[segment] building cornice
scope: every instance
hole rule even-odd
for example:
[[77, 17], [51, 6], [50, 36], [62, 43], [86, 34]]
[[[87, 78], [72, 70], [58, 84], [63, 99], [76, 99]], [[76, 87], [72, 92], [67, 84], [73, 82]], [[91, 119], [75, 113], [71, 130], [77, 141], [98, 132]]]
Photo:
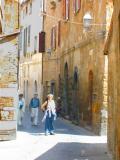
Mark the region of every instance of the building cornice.
[[87, 38], [82, 40], [73, 46], [65, 50], [60, 51], [64, 54], [67, 54], [79, 48], [81, 48], [87, 45], [88, 45], [93, 42], [101, 39], [101, 40], [105, 39], [105, 35], [102, 35], [100, 36], [97, 35], [90, 38]]
[[18, 31], [8, 34], [0, 34], [0, 40], [5, 39], [3, 38], [14, 36], [19, 34], [20, 33], [19, 29]]

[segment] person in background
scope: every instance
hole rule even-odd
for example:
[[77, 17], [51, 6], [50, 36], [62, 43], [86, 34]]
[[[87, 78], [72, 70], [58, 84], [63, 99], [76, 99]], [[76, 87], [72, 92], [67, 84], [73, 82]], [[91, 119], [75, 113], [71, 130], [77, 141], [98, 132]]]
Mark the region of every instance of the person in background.
[[46, 97], [48, 97], [48, 100], [45, 101], [44, 104], [42, 104], [41, 108], [44, 112], [44, 116], [42, 120], [43, 123], [45, 120], [45, 133], [46, 137], [48, 134], [53, 135], [54, 135], [54, 129], [53, 122], [56, 118], [56, 112], [55, 103], [53, 99], [53, 94], [50, 94]]
[[18, 125], [21, 126], [22, 124], [22, 120], [24, 116], [25, 108], [25, 101], [23, 97], [23, 94], [19, 94], [19, 101], [18, 114]]
[[35, 93], [33, 98], [31, 100], [29, 105], [31, 113], [31, 121], [32, 125], [37, 126], [38, 124], [38, 113], [40, 105], [40, 101], [38, 97], [38, 95], [39, 94]]

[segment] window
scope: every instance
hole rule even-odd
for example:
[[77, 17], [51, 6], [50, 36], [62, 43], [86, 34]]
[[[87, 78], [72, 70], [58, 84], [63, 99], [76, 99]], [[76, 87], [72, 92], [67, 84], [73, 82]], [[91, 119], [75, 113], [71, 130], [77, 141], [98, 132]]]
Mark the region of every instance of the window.
[[28, 12], [28, 8], [27, 5], [25, 11], [26, 9], [26, 16]]
[[37, 51], [37, 36], [35, 36], [34, 39], [34, 53], [38, 52]]
[[46, 0], [42, 1], [43, 5], [42, 3], [43, 8], [43, 12], [46, 12], [47, 10], [47, 3], [46, 5], [47, 1], [48, 0]]
[[25, 46], [26, 39], [25, 41], [26, 35], [25, 37], [26, 33], [24, 28], [24, 42], [23, 46], [24, 56], [26, 55], [26, 46], [25, 48], [26, 44]]
[[81, 0], [73, 0], [73, 3], [74, 13], [75, 15], [78, 11], [79, 13], [79, 11], [81, 7]]
[[61, 40], [61, 21], [59, 21], [58, 24], [58, 45], [60, 48]]
[[56, 27], [53, 27], [51, 30], [51, 49], [54, 50], [56, 49]]
[[19, 40], [19, 49], [22, 50], [22, 30], [20, 31]]
[[28, 46], [30, 46], [30, 38], [31, 30], [31, 26], [29, 24], [28, 29]]
[[26, 56], [27, 50], [27, 28], [25, 28], [24, 31], [24, 56]]
[[23, 20], [25, 17], [25, 9], [23, 9]]
[[26, 26], [26, 45], [27, 47], [28, 35], [28, 28]]
[[29, 5], [29, 14], [33, 13], [32, 12], [32, 1]]
[[69, 20], [70, 8], [70, 0], [64, 0], [63, 3], [64, 1], [63, 6], [63, 13], [64, 19]]
[[51, 92], [54, 96], [55, 92], [55, 82], [51, 82], [51, 86], [50, 91], [51, 89], [50, 94]]

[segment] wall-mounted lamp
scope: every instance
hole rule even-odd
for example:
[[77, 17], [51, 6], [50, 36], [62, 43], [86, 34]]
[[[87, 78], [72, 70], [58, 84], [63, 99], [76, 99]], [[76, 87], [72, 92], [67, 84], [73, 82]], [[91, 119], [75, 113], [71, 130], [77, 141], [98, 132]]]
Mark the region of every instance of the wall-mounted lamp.
[[92, 17], [90, 13], [88, 12], [84, 15], [83, 20], [83, 24], [85, 29], [89, 29], [92, 23], [93, 18]]

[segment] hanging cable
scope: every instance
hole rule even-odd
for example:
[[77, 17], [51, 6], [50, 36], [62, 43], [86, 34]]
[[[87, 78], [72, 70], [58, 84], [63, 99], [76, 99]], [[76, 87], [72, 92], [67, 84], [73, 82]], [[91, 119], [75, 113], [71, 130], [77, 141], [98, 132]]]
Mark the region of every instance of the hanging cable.
[[[85, 25], [82, 23], [68, 20], [65, 20], [61, 18], [49, 15], [49, 14], [42, 12], [41, 11], [41, 15], [46, 16], [57, 21], [61, 21], [70, 23], [78, 25]], [[106, 26], [106, 23], [98, 24], [100, 23], [93, 23], [89, 25], [94, 26], [104, 26], [102, 25]]]

